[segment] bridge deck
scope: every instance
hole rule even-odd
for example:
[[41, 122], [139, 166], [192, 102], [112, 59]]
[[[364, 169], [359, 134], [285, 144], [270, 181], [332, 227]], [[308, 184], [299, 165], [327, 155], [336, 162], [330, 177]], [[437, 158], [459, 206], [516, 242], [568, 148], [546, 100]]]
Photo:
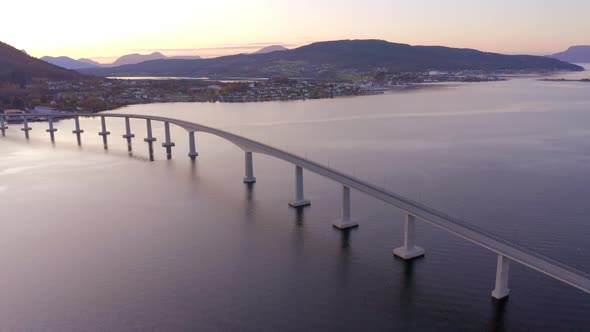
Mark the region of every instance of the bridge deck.
[[[195, 131], [206, 132], [227, 139], [247, 151], [265, 154], [299, 166], [310, 171], [328, 178], [349, 187], [381, 200], [438, 227], [510, 259], [577, 288], [590, 294], [590, 275], [511, 241], [502, 238], [490, 232], [447, 215], [434, 209], [404, 197], [331, 168], [282, 150], [226, 131], [186, 121], [163, 117], [126, 114], [101, 113], [100, 116], [124, 118], [147, 119], [158, 121], [173, 123], [189, 131]], [[96, 115], [79, 115], [83, 116], [98, 116]]]

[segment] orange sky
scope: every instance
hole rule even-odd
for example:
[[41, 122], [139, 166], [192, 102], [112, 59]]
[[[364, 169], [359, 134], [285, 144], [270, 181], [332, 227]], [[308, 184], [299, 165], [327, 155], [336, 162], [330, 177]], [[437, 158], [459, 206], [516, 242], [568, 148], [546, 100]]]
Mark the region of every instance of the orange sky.
[[419, 0], [413, 1], [379, 0], [350, 1], [320, 0], [276, 1], [266, 0], [232, 1], [168, 0], [164, 2], [148, 0], [116, 1], [112, 0], [90, 1], [53, 0], [32, 4], [26, 1], [10, 1], [2, 4], [4, 13], [14, 13], [0, 20], [1, 40], [38, 57], [65, 55], [75, 58], [88, 57], [107, 62], [123, 54], [161, 51], [167, 55], [199, 55], [207, 57], [251, 51], [269, 44], [282, 44], [291, 47], [316, 41], [355, 38], [372, 38], [414, 44], [477, 48], [482, 50], [509, 53], [547, 54], [557, 52], [576, 44], [590, 44], [590, 0], [549, 1], [543, 0], [483, 0], [479, 1], [455, 0]]

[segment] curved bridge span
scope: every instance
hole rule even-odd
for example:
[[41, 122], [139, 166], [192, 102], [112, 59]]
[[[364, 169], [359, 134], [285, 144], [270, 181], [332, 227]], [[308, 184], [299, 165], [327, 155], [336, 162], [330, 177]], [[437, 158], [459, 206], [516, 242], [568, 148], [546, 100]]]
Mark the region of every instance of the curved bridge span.
[[[135, 135], [131, 133], [130, 119], [146, 120], [146, 132], [147, 136], [144, 140], [149, 146], [151, 159], [153, 159], [153, 143], [157, 140], [152, 134], [151, 121], [164, 122], [166, 141], [161, 145], [167, 149], [168, 158], [171, 158], [171, 149], [174, 145], [170, 138], [170, 123], [183, 128], [188, 132], [189, 148], [188, 156], [194, 160], [198, 155], [195, 142], [195, 132], [204, 132], [223, 138], [235, 144], [245, 152], [245, 172], [244, 183], [255, 183], [252, 154], [259, 153], [274, 157], [295, 165], [295, 199], [288, 204], [294, 207], [308, 206], [311, 202], [303, 197], [303, 169], [315, 173], [342, 184], [342, 206], [341, 217], [333, 223], [334, 227], [342, 229], [358, 226], [358, 223], [351, 219], [350, 208], [350, 188], [359, 191], [396, 207], [405, 212], [404, 244], [392, 252], [397, 256], [406, 260], [424, 256], [425, 250], [415, 245], [415, 219], [421, 220], [454, 234], [498, 254], [495, 287], [491, 295], [498, 300], [509, 296], [508, 280], [510, 263], [516, 262], [584, 291], [590, 294], [590, 274], [581, 271], [487, 231], [395, 193], [329, 167], [274, 147], [229, 132], [195, 123], [165, 117], [128, 114], [106, 113], [102, 114], [52, 115], [48, 117], [48, 132], [53, 142], [56, 129], [52, 126], [54, 119], [73, 118], [75, 123], [75, 133], [80, 145], [80, 136], [84, 131], [80, 128], [79, 117], [100, 117], [102, 130], [98, 134], [102, 136], [106, 148], [108, 132], [106, 126], [105, 118], [120, 118], [125, 120], [126, 134], [122, 136], [130, 144]], [[28, 140], [30, 128], [28, 119], [38, 115], [24, 115], [12, 116], [0, 114], [0, 129], [3, 137], [9, 128], [5, 123], [17, 116], [24, 124], [21, 129]]]

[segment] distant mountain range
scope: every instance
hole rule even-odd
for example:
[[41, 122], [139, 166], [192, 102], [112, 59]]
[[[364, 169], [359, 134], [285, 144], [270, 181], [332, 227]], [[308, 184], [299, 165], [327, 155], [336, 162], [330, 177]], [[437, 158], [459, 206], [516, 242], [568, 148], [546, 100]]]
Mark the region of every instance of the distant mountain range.
[[76, 70], [84, 68], [114, 67], [123, 65], [136, 64], [146, 61], [168, 59], [189, 59], [191, 60], [202, 59], [198, 56], [176, 56], [168, 57], [159, 52], [155, 52], [150, 54], [144, 55], [135, 53], [122, 56], [111, 64], [101, 64], [90, 59], [81, 58], [77, 60], [66, 56], [53, 57], [47, 56], [42, 57], [41, 60], [68, 69], [72, 69]]
[[515, 71], [541, 71], [562, 70], [581, 71], [582, 67], [547, 57], [524, 55], [507, 55], [483, 52], [471, 49], [461, 49], [438, 46], [414, 46], [389, 42], [381, 40], [342, 40], [315, 43], [294, 49], [266, 53], [233, 55], [209, 59], [187, 60], [154, 60], [132, 65], [126, 65], [109, 68], [100, 68], [82, 69], [81, 72], [101, 76], [183, 76], [221, 78], [234, 77], [274, 77], [278, 76], [316, 78], [332, 78], [344, 75], [352, 75], [385, 71], [392, 72], [405, 72], [434, 70], [445, 71], [468, 70], [498, 71], [502, 70]]
[[82, 76], [78, 72], [62, 68], [30, 56], [24, 52], [4, 43], [0, 42], [0, 82], [7, 82], [23, 84], [30, 82], [35, 78], [40, 78], [54, 80], [73, 80], [78, 79]]
[[51, 64], [64, 68], [77, 70], [78, 69], [92, 67], [99, 67], [100, 64], [93, 62], [89, 62], [93, 60], [85, 59], [80, 59], [76, 60], [66, 56], [53, 57], [49, 56], [45, 56], [40, 59]]
[[154, 60], [175, 59], [194, 60], [202, 58], [198, 56], [178, 56], [168, 57], [163, 54], [159, 52], [155, 52], [150, 54], [145, 55], [134, 53], [136, 54], [130, 54], [122, 56], [115, 61], [110, 65], [111, 67], [125, 65], [142, 63], [142, 62]]
[[571, 46], [565, 51], [551, 55], [549, 57], [572, 63], [590, 63], [590, 45], [581, 45], [577, 46]]
[[254, 54], [262, 54], [274, 52], [279, 51], [285, 51], [289, 49], [280, 45], [272, 45], [263, 48], [255, 52]]

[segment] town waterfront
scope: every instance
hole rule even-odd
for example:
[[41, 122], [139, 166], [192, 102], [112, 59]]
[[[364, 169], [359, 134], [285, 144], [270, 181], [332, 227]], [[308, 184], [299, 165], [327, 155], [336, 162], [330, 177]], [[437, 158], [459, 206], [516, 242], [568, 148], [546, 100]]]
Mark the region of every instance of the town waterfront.
[[[402, 212], [353, 191], [352, 212], [361, 227], [343, 233], [330, 225], [339, 213], [340, 186], [313, 174], [305, 173], [305, 192], [313, 205], [300, 211], [287, 207], [294, 190], [292, 165], [255, 154], [254, 169], [258, 182], [250, 188], [242, 183], [243, 152], [232, 144], [212, 136], [197, 133], [198, 160], [194, 164], [186, 157], [188, 142], [184, 131], [173, 127], [174, 159], [165, 161], [161, 125], [154, 127], [158, 140], [155, 162], [148, 162], [143, 122], [131, 122], [135, 136], [132, 156], [128, 157], [123, 121], [109, 120], [109, 151], [103, 151], [97, 119], [83, 119], [83, 147], [75, 144], [72, 120], [59, 121], [55, 145], [50, 144], [43, 123], [34, 123], [30, 141], [25, 141], [18, 125], [12, 125], [7, 137], [0, 139], [1, 260], [3, 264], [0, 322], [5, 330], [190, 331], [239, 330], [243, 331], [360, 330], [582, 330], [590, 326], [590, 300], [586, 294], [514, 263], [511, 268], [510, 299], [500, 304], [492, 300], [496, 255], [426, 224], [417, 223], [418, 244], [426, 249], [426, 257], [409, 263], [394, 258], [390, 250], [402, 244]], [[436, 88], [338, 99], [253, 103], [178, 103], [129, 106], [116, 111], [178, 118], [225, 129], [279, 147], [352, 174], [439, 209], [590, 273], [589, 221], [590, 169], [590, 85], [582, 82], [542, 82], [533, 77], [500, 82], [442, 85]], [[558, 77], [588, 78], [587, 71]]]

